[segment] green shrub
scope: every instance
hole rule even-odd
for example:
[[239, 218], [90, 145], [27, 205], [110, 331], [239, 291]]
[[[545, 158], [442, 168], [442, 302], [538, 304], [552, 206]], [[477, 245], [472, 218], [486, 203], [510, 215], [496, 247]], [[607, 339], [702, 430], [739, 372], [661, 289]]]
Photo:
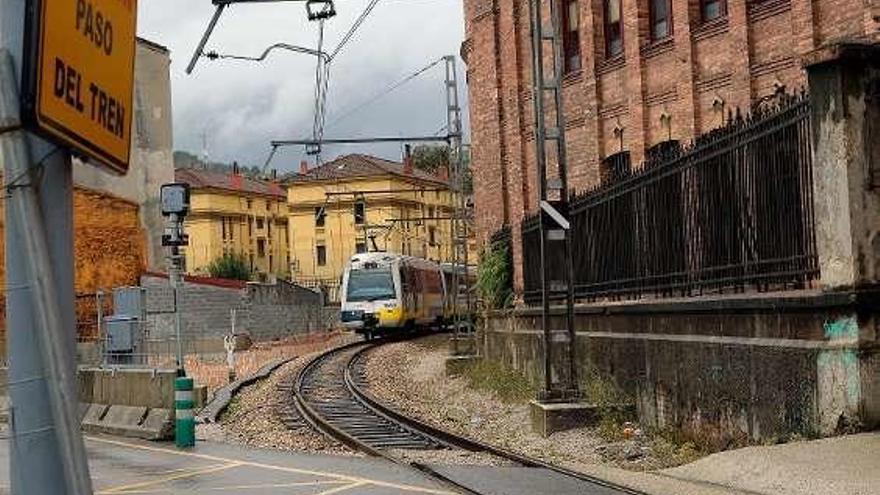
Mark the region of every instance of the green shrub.
[[513, 296], [509, 254], [506, 246], [498, 244], [490, 247], [482, 253], [478, 267], [477, 280], [477, 287], [488, 308], [495, 309], [500, 309], [511, 306], [513, 300]]
[[467, 379], [471, 387], [478, 390], [484, 390], [494, 392], [503, 402], [524, 402], [534, 397], [536, 390], [532, 383], [521, 373], [496, 362], [486, 359], [481, 359], [466, 366], [462, 371], [462, 376]]
[[249, 281], [251, 278], [252, 274], [247, 261], [242, 254], [228, 253], [217, 258], [208, 265], [207, 269], [211, 276], [217, 278]]

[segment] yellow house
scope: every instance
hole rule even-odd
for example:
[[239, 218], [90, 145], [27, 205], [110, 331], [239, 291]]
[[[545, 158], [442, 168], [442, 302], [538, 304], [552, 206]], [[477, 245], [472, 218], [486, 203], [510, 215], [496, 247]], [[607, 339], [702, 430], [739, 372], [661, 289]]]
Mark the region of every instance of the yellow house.
[[[300, 173], [289, 178], [286, 182], [290, 211], [291, 265], [292, 279], [307, 285], [319, 284], [331, 287], [337, 284], [348, 260], [354, 253], [379, 250], [421, 257], [440, 262], [452, 261], [451, 219], [453, 212], [453, 197], [446, 177], [432, 175], [402, 163], [360, 154], [344, 155], [309, 171], [304, 163]], [[469, 242], [471, 264], [476, 262], [473, 242]]]
[[279, 276], [287, 277], [289, 265], [288, 209], [285, 191], [277, 184], [245, 177], [236, 172], [227, 172], [198, 169], [177, 169], [175, 175], [176, 181], [189, 184], [191, 192], [191, 209], [184, 225], [189, 238], [189, 245], [184, 250], [186, 272], [190, 274], [208, 274], [208, 265], [222, 255], [227, 253], [240, 254], [246, 259], [256, 279], [264, 279]]

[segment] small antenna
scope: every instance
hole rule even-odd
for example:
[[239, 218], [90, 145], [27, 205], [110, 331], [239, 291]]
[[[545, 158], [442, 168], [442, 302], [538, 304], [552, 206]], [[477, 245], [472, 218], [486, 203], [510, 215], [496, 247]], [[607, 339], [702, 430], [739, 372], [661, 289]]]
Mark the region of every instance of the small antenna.
[[201, 159], [203, 163], [203, 167], [206, 169], [209, 168], [209, 162], [208, 137], [208, 132], [205, 128], [200, 135], [202, 142], [202, 150]]

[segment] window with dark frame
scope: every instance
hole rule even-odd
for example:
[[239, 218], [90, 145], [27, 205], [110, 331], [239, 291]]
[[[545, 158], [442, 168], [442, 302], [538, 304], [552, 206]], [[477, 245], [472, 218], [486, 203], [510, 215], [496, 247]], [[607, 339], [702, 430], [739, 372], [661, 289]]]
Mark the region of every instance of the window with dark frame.
[[257, 242], [257, 257], [262, 258], [266, 256], [266, 243], [265, 239], [258, 239]]
[[364, 242], [357, 242], [356, 245], [356, 252], [357, 254], [366, 253], [366, 243]]
[[672, 21], [671, 0], [650, 0], [651, 41], [655, 41], [662, 40], [672, 35]]
[[359, 201], [354, 204], [354, 218], [355, 224], [362, 225], [365, 221], [365, 202]]
[[326, 211], [324, 207], [315, 207], [315, 227], [325, 227]]
[[727, 7], [726, 0], [700, 0], [701, 6], [701, 16], [703, 22], [709, 22], [723, 17], [727, 15]]
[[563, 39], [564, 67], [564, 72], [569, 73], [579, 71], [582, 66], [581, 61], [579, 27], [579, 11], [578, 0], [561, 0], [563, 6], [562, 11]]
[[327, 256], [326, 250], [326, 246], [322, 245], [318, 245], [316, 248], [316, 261], [318, 266], [326, 266]]
[[618, 56], [623, 53], [623, 40], [621, 8], [621, 0], [604, 0], [605, 40], [605, 50], [606, 58], [610, 59]]

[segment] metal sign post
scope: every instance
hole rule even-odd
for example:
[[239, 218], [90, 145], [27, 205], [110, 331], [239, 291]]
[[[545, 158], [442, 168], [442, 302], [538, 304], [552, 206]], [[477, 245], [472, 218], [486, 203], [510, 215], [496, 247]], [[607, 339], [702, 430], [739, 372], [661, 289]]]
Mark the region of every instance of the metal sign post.
[[[11, 400], [11, 486], [13, 495], [92, 494], [85, 447], [79, 428], [77, 406], [73, 264], [73, 184], [69, 149], [124, 173], [128, 164], [137, 2], [132, 0], [101, 4], [101, 23], [97, 23], [96, 10], [81, 7], [77, 0], [0, 0], [0, 162], [3, 166], [6, 207], [7, 324], [9, 329], [9, 393]], [[53, 140], [54, 144], [38, 138], [37, 134]], [[127, 65], [116, 62], [127, 58]]]

